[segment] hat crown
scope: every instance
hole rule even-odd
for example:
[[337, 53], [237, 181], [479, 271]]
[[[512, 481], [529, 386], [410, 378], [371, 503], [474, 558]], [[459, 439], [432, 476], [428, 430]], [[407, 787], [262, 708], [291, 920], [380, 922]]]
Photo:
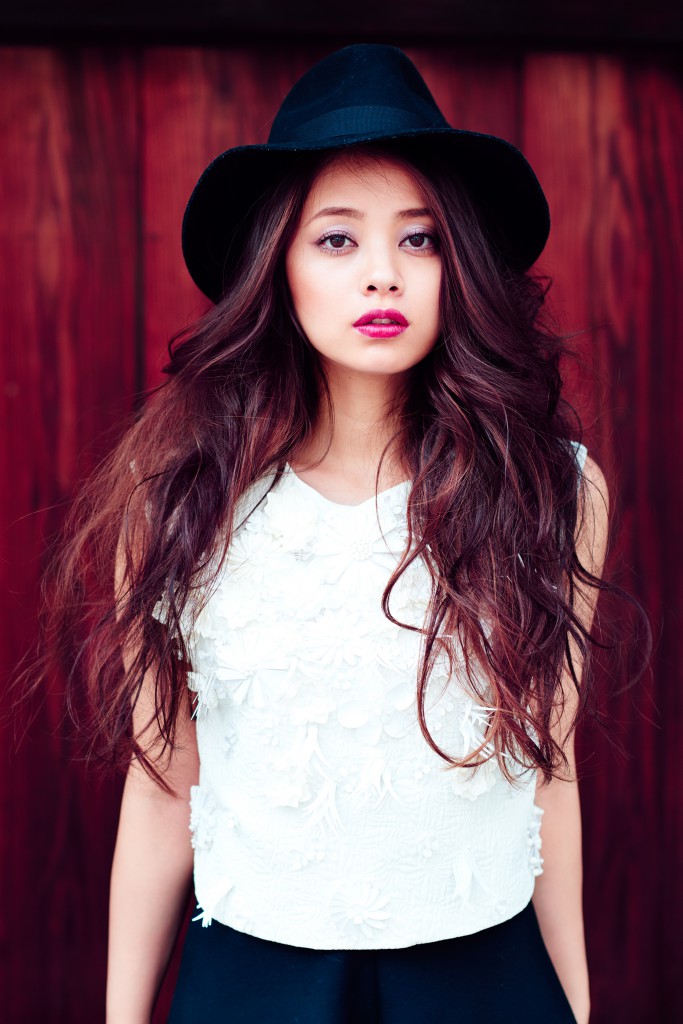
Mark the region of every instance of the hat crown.
[[285, 98], [273, 122], [268, 140], [269, 144], [301, 143], [309, 146], [314, 139], [337, 138], [371, 128], [389, 133], [393, 131], [448, 129], [448, 125], [425, 82], [415, 66], [399, 48], [383, 44], [353, 44], [333, 53], [315, 65], [297, 81]]

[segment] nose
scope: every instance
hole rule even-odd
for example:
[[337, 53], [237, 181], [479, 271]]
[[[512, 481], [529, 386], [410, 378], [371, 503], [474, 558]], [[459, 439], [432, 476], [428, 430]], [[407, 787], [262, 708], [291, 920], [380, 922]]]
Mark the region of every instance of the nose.
[[379, 245], [371, 248], [368, 252], [362, 273], [361, 286], [364, 294], [377, 293], [381, 294], [400, 293], [403, 289], [404, 283], [398, 268], [396, 257], [387, 246]]

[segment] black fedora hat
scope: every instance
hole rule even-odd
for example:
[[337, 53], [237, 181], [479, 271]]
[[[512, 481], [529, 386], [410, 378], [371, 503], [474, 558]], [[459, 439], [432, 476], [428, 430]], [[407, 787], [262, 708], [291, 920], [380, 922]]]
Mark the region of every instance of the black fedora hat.
[[536, 176], [520, 150], [507, 141], [496, 136], [450, 127], [415, 66], [399, 48], [380, 44], [355, 44], [336, 51], [316, 64], [292, 88], [278, 110], [266, 144], [233, 147], [216, 157], [203, 172], [187, 204], [182, 227], [182, 245], [185, 262], [196, 285], [215, 302], [219, 302], [236, 262], [240, 246], [232, 244], [244, 227], [246, 217], [263, 194], [289, 170], [302, 153], [327, 150], [375, 140], [422, 140], [438, 147], [471, 192], [510, 266], [522, 272], [530, 267], [542, 252], [550, 230], [549, 206]]

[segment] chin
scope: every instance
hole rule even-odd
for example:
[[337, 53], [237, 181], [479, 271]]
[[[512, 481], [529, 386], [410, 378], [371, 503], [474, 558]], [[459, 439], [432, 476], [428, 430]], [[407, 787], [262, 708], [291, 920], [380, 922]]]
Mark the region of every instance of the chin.
[[356, 372], [367, 376], [376, 377], [377, 379], [386, 378], [399, 378], [403, 377], [410, 372], [415, 364], [408, 364], [410, 365], [391, 366], [356, 368]]

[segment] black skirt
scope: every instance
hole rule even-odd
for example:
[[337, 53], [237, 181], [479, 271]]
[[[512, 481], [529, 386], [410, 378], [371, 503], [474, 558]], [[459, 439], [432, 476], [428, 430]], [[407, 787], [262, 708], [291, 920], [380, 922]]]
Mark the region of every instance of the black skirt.
[[205, 929], [199, 921], [189, 923], [168, 1024], [339, 1024], [419, 1024], [436, 1019], [448, 1024], [489, 1024], [503, 1020], [507, 1024], [577, 1024], [541, 936], [532, 902], [522, 912], [505, 922], [470, 935], [393, 950], [316, 950], [275, 943], [242, 933], [215, 921]]

